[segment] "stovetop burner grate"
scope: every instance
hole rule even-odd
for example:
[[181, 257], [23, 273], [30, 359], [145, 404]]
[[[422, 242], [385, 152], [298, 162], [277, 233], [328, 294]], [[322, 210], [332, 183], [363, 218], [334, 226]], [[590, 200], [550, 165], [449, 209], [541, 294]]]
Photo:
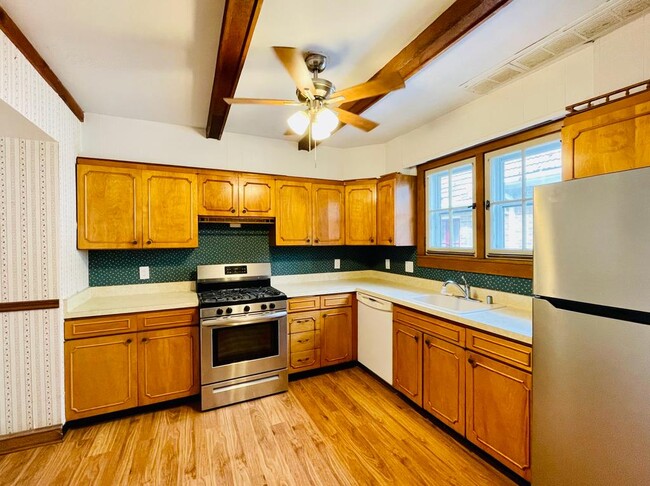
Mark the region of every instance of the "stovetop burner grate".
[[200, 305], [226, 305], [234, 303], [261, 302], [269, 300], [275, 300], [285, 298], [283, 293], [272, 287], [256, 287], [251, 288], [245, 288], [223, 289], [204, 291], [199, 293]]

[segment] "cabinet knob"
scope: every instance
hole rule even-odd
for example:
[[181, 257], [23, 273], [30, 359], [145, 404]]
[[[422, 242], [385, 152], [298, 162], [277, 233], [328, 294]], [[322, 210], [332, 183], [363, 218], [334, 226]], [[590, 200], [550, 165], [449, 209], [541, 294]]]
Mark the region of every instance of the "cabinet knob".
[[243, 208], [242, 213], [246, 213], [247, 211], [248, 210], [244, 209]]
[[468, 363], [474, 368], [478, 367], [476, 362], [473, 358], [469, 357], [468, 359]]
[[233, 207], [231, 210], [231, 213], [235, 213], [236, 211]]
[[149, 339], [145, 337], [144, 338], [143, 337], [141, 341], [142, 343], [146, 343], [150, 340]]
[[315, 243], [319, 243], [319, 239], [315, 239], [314, 241]]
[[392, 237], [389, 237], [388, 240], [389, 243], [392, 243], [393, 242]]
[[152, 240], [147, 240], [146, 244], [147, 243], [148, 244], [152, 244]]
[[132, 243], [134, 245], [135, 245], [139, 242], [137, 240], [133, 240]]
[[417, 335], [415, 336], [414, 337], [415, 342], [418, 342], [419, 341], [419, 337]]
[[323, 316], [321, 317], [326, 318], [327, 316], [327, 314], [323, 314]]
[[431, 346], [431, 342], [428, 338], [427, 340], [426, 338], [425, 343], [427, 346]]
[[132, 339], [130, 338], [129, 338], [125, 341], [125, 345], [128, 345], [132, 343]]
[[374, 238], [372, 236], [370, 239], [371, 244], [372, 243], [374, 242]]
[[308, 239], [307, 237], [306, 242], [309, 243], [310, 241], [309, 237]]

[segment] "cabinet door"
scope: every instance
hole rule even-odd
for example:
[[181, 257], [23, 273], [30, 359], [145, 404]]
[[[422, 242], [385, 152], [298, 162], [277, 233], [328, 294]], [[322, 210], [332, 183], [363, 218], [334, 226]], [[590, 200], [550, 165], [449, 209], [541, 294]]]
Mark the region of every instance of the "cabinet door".
[[425, 344], [423, 350], [424, 355], [423, 376], [423, 407], [454, 430], [463, 435], [465, 434], [465, 350], [458, 346], [425, 334], [424, 336]]
[[103, 249], [142, 248], [142, 217], [141, 170], [135, 169], [89, 165], [77, 165], [77, 233], [78, 249]]
[[346, 230], [345, 235], [346, 245], [374, 245], [376, 240], [376, 183], [374, 183], [349, 185], [345, 187], [345, 226]]
[[239, 181], [239, 213], [241, 216], [260, 217], [270, 217], [275, 216], [275, 206], [274, 202], [275, 196], [275, 181], [271, 178], [244, 176], [240, 174]]
[[150, 331], [138, 333], [139, 342], [138, 349], [139, 404], [144, 405], [192, 395], [199, 392], [199, 357], [198, 327], [192, 326], [156, 331]]
[[531, 374], [474, 353], [467, 351], [466, 378], [466, 438], [526, 479], [530, 481], [530, 422]]
[[275, 243], [278, 245], [290, 246], [301, 245], [311, 245], [312, 237], [311, 192], [311, 184], [297, 181], [276, 181], [277, 193], [277, 213], [275, 225]]
[[239, 184], [238, 175], [226, 173], [216, 173], [214, 174], [201, 174], [198, 176], [199, 192], [199, 202], [198, 213], [201, 215], [224, 216], [238, 216]]
[[407, 397], [420, 406], [422, 406], [422, 332], [394, 321], [393, 326], [393, 386]]
[[144, 248], [190, 248], [198, 246], [198, 220], [196, 212], [197, 190], [197, 178], [195, 174], [177, 172], [143, 171], [144, 196], [143, 219], [143, 228]]
[[344, 210], [344, 186], [338, 185], [314, 184], [312, 187], [313, 230], [314, 246], [341, 245], [345, 244], [344, 225], [344, 219], [345, 215]]
[[323, 312], [321, 316], [321, 366], [327, 366], [346, 362], [352, 360], [352, 316], [351, 307], [334, 309]]
[[394, 245], [394, 235], [395, 223], [394, 219], [395, 191], [395, 179], [380, 181], [377, 185], [377, 245]]
[[135, 407], [137, 403], [137, 366], [136, 333], [103, 337], [98, 337], [66, 341], [64, 345], [65, 365], [65, 384], [66, 420], [73, 420]]

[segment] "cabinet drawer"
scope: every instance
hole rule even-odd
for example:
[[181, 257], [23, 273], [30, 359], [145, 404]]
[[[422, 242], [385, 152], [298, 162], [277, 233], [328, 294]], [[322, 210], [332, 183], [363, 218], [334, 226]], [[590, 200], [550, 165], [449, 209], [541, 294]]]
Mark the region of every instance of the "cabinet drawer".
[[198, 323], [198, 312], [196, 308], [188, 308], [186, 309], [180, 309], [151, 312], [138, 314], [138, 330], [147, 330], [194, 325]]
[[532, 371], [532, 347], [504, 339], [499, 337], [473, 330], [467, 329], [467, 348], [480, 353], [486, 356], [491, 357], [504, 363], [509, 364], [528, 371]]
[[447, 321], [438, 318], [414, 311], [409, 310], [399, 307], [394, 307], [394, 320], [411, 325], [433, 336], [461, 346], [465, 346], [465, 328]]
[[306, 297], [302, 297], [289, 299], [287, 303], [287, 308], [288, 312], [306, 311], [311, 310], [316, 310], [320, 308], [320, 298], [317, 296], [310, 296]]
[[119, 314], [113, 315], [65, 320], [65, 324], [64, 335], [65, 339], [74, 339], [86, 337], [100, 336], [131, 332], [136, 331], [137, 325], [137, 314]]
[[352, 294], [347, 293], [345, 294], [341, 294], [325, 295], [320, 297], [320, 305], [321, 309], [325, 309], [330, 308], [352, 306]]
[[320, 311], [309, 311], [311, 312], [306, 312], [287, 314], [289, 333], [298, 333], [320, 329]]
[[314, 350], [302, 351], [304, 352], [291, 353], [290, 358], [290, 364], [289, 373], [293, 373], [295, 372], [318, 368], [320, 367], [320, 349], [312, 349]]
[[292, 334], [290, 337], [290, 347], [291, 353], [306, 351], [314, 349], [320, 348], [320, 331], [309, 331]]

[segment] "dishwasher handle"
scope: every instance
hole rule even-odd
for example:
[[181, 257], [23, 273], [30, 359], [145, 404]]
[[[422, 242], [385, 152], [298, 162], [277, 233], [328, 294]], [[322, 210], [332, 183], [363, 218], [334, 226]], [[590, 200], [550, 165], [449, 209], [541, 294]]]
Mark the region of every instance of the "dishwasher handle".
[[392, 303], [369, 295], [357, 292], [357, 298], [358, 302], [367, 306], [374, 309], [387, 312], [392, 312]]

